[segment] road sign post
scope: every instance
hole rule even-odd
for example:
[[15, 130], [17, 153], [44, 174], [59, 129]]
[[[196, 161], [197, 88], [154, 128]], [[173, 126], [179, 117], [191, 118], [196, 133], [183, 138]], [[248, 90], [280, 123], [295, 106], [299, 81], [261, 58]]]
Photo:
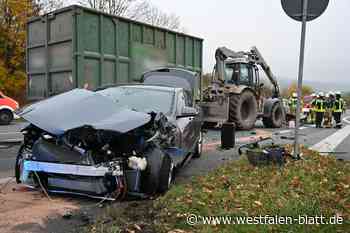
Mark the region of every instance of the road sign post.
[[295, 134], [294, 153], [294, 157], [300, 157], [299, 136], [300, 119], [301, 109], [302, 87], [303, 74], [304, 60], [305, 42], [306, 36], [306, 28], [307, 14], [308, 0], [304, 0], [303, 6], [302, 21], [301, 40], [300, 45], [299, 66], [298, 78], [297, 93], [297, 106], [296, 113]]
[[300, 119], [301, 109], [302, 87], [303, 76], [304, 60], [305, 43], [306, 35], [306, 23], [318, 17], [324, 12], [328, 5], [329, 0], [280, 0], [285, 13], [293, 19], [302, 22], [301, 37], [300, 45], [299, 66], [298, 78], [297, 93], [297, 104], [296, 115], [295, 134], [294, 153], [294, 157], [300, 157], [299, 136]]

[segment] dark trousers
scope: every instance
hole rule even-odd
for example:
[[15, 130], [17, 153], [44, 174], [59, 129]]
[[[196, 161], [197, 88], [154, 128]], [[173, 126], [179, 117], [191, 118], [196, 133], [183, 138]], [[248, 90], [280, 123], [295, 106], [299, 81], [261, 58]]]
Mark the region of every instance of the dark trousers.
[[333, 116], [336, 122], [336, 126], [337, 128], [341, 128], [341, 117], [342, 113], [340, 112], [333, 112]]
[[316, 118], [315, 120], [316, 124], [316, 128], [321, 128], [322, 123], [324, 115], [324, 112], [316, 112]]

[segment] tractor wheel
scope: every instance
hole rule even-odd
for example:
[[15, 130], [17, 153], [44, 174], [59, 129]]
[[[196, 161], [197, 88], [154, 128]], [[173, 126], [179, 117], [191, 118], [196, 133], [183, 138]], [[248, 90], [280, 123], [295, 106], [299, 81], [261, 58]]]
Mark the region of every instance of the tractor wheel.
[[6, 125], [10, 124], [13, 119], [13, 113], [9, 110], [5, 109], [0, 111], [0, 125]]
[[277, 103], [275, 103], [272, 108], [270, 117], [264, 117], [263, 119], [263, 123], [266, 128], [279, 128], [282, 126], [284, 118], [284, 112], [282, 107], [281, 104]]
[[229, 116], [229, 121], [235, 123], [237, 129], [248, 130], [254, 127], [255, 121], [256, 123], [257, 113], [257, 101], [255, 96], [252, 92], [248, 90], [249, 91], [245, 91], [239, 95], [233, 95], [230, 97]]

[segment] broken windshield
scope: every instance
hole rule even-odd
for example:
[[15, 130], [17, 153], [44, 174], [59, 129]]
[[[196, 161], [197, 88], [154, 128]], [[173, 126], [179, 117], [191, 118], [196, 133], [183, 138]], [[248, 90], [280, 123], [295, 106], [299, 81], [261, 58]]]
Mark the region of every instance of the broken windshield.
[[120, 86], [122, 87], [118, 87], [110, 88], [97, 92], [113, 100], [118, 108], [124, 108], [131, 109], [136, 111], [148, 113], [153, 111], [156, 112], [161, 112], [166, 115], [170, 115], [172, 111], [173, 101], [175, 92], [161, 89], [156, 89], [140, 87]]

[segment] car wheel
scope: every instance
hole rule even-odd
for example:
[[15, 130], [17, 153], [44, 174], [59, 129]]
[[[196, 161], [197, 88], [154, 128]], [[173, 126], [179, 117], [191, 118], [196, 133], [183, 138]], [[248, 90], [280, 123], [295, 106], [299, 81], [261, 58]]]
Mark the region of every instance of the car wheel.
[[159, 178], [159, 187], [158, 189], [159, 193], [164, 193], [169, 190], [173, 180], [174, 169], [174, 165], [171, 159], [167, 154], [163, 159], [162, 164], [160, 171]]
[[4, 109], [6, 110], [1, 110], [0, 113], [0, 124], [2, 125], [6, 125], [10, 124], [10, 123], [13, 119], [13, 114], [10, 110]]
[[17, 155], [15, 163], [15, 175], [16, 181], [17, 183], [21, 183], [20, 177], [23, 167], [22, 168], [23, 163], [22, 165], [23, 157], [23, 152], [25, 148], [24, 145], [22, 145], [19, 150], [17, 154]]
[[203, 145], [203, 134], [204, 133], [200, 132], [199, 138], [196, 144], [196, 146], [194, 151], [193, 158], [200, 158], [202, 153]]
[[153, 147], [146, 153], [147, 163], [147, 167], [144, 176], [143, 188], [142, 189], [145, 193], [149, 195], [153, 195], [158, 191], [159, 183], [160, 171], [162, 167], [162, 161], [165, 155], [164, 154], [159, 148], [155, 147]]

